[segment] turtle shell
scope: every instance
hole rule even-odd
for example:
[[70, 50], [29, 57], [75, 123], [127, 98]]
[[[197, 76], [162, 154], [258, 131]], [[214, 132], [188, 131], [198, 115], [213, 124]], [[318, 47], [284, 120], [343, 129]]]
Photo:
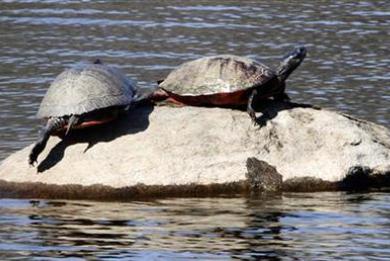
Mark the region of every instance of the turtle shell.
[[88, 64], [71, 68], [66, 70], [56, 77], [43, 99], [37, 114], [39, 118], [54, 117], [58, 117], [75, 114], [78, 115], [90, 112], [95, 110], [113, 106], [121, 106], [129, 105], [132, 101], [135, 94], [135, 84], [130, 80], [118, 69], [102, 64]]
[[168, 75], [166, 79], [160, 83], [160, 87], [168, 92], [183, 96], [189, 96], [210, 95], [224, 93], [231, 93], [262, 85], [271, 80], [277, 77], [276, 73], [268, 67], [263, 64], [247, 58], [233, 55], [219, 55], [215, 56], [207, 57], [184, 63]]

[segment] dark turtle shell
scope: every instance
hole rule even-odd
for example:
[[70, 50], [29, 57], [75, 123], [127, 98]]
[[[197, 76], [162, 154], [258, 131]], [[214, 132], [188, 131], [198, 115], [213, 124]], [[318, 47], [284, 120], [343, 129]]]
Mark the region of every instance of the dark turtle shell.
[[114, 106], [122, 106], [129, 105], [132, 101], [136, 91], [134, 83], [125, 76], [121, 71], [116, 68], [110, 67], [103, 64], [88, 64], [68, 69], [58, 75], [48, 90], [40, 106], [37, 116], [41, 118], [54, 117], [58, 117], [75, 114], [78, 115], [104, 108]]
[[184, 63], [176, 69], [171, 72], [164, 81], [161, 82], [159, 86], [163, 89], [171, 93], [182, 96], [189, 96], [210, 95], [224, 93], [231, 93], [262, 85], [271, 80], [277, 77], [276, 73], [268, 67], [263, 64], [247, 58], [233, 55], [219, 55], [215, 56], [207, 57]]

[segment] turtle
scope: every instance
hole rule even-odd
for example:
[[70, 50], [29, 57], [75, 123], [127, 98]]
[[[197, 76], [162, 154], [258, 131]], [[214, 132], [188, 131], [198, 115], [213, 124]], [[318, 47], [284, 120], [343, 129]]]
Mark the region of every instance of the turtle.
[[256, 116], [253, 108], [255, 104], [264, 99], [272, 97], [276, 100], [285, 101], [290, 99], [285, 92], [285, 82], [288, 77], [301, 63], [306, 55], [306, 48], [303, 46], [297, 46], [290, 52], [284, 56], [278, 67], [275, 71], [263, 64], [254, 60], [244, 57], [233, 55], [220, 55], [205, 57], [184, 63], [170, 73], [164, 80], [158, 81], [158, 87], [151, 97], [152, 101], [157, 102], [163, 102], [182, 106], [186, 105], [195, 106], [218, 107], [228, 107], [233, 108], [245, 105], [248, 113], [254, 122], [256, 122]]
[[119, 69], [104, 64], [98, 59], [93, 63], [86, 63], [67, 69], [57, 76], [51, 84], [40, 105], [37, 116], [46, 120], [46, 124], [42, 129], [39, 136], [30, 153], [28, 161], [30, 165], [34, 165], [37, 161], [38, 155], [42, 152], [51, 134], [65, 137], [71, 129], [83, 128], [106, 123], [113, 120], [118, 116], [120, 111], [126, 110], [132, 103], [140, 99], [137, 95], [137, 91], [135, 83], [124, 75]]

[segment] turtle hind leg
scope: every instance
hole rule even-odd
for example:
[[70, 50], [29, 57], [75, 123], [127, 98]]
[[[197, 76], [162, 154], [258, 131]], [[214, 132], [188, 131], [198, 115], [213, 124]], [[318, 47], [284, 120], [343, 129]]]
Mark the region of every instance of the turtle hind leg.
[[256, 126], [257, 122], [256, 115], [255, 111], [253, 107], [254, 103], [254, 98], [257, 94], [257, 90], [255, 88], [250, 95], [248, 100], [247, 107], [247, 111], [252, 120], [252, 121]]
[[53, 117], [48, 120], [46, 125], [41, 129], [40, 135], [37, 142], [34, 145], [29, 155], [29, 161], [28, 159], [29, 165], [33, 166], [36, 161], [37, 163], [37, 159], [39, 155], [44, 149], [51, 134], [55, 132], [57, 130], [62, 128], [67, 124], [68, 120], [62, 117]]

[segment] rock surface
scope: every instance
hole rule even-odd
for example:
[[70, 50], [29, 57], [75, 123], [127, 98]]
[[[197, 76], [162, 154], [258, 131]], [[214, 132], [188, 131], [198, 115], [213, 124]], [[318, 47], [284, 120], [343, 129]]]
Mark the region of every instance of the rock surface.
[[263, 193], [277, 193], [282, 191], [283, 179], [282, 175], [278, 173], [274, 167], [263, 161], [261, 161], [253, 157], [247, 159], [246, 165], [247, 167], [247, 172], [246, 176], [250, 190], [252, 194]]
[[137, 185], [148, 186], [159, 186], [159, 190], [167, 186], [203, 186], [223, 184], [242, 184], [247, 181], [247, 159], [252, 157], [265, 162], [276, 168], [285, 181], [308, 177], [329, 182], [341, 182], [353, 168], [360, 167], [378, 176], [389, 175], [390, 169], [390, 131], [384, 127], [335, 112], [323, 109], [296, 107], [286, 103], [276, 103], [271, 105], [258, 120], [262, 127], [254, 126], [246, 112], [231, 109], [190, 107], [176, 108], [158, 106], [137, 108], [107, 126], [101, 126], [81, 131], [75, 131], [64, 140], [57, 137], [50, 138], [46, 148], [38, 159], [39, 163], [37, 167], [30, 167], [26, 161], [32, 145], [13, 154], [3, 161], [0, 166], [1, 187], [14, 188], [18, 184], [81, 185], [86, 186], [98, 184], [116, 189], [133, 187]]

